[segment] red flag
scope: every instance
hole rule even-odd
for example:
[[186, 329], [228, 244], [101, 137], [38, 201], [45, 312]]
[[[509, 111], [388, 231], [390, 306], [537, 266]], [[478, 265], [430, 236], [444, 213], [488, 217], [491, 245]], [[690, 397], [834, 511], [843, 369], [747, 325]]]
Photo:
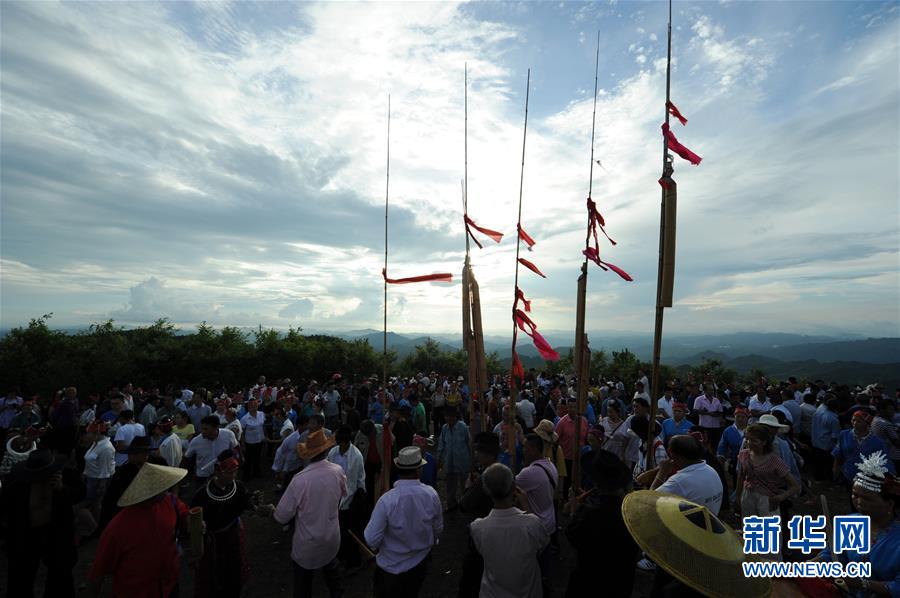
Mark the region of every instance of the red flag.
[[531, 312], [531, 302], [527, 300], [525, 296], [523, 291], [517, 287], [516, 290], [516, 300], [515, 302], [517, 306], [519, 301], [522, 302], [526, 312]]
[[521, 226], [522, 225], [517, 225], [518, 233], [519, 238], [528, 245], [529, 249], [533, 247], [535, 243], [534, 239], [527, 234]]
[[589, 197], [587, 199], [587, 207], [589, 215], [589, 226], [595, 241], [595, 246], [599, 253], [599, 242], [597, 232], [598, 227], [610, 242], [613, 245], [617, 245], [616, 241], [611, 238], [605, 230], [605, 221], [602, 215], [596, 207], [596, 203]]
[[699, 165], [702, 159], [702, 158], [681, 144], [670, 130], [669, 125], [665, 123], [662, 126], [663, 135], [668, 141], [668, 148], [676, 153], [681, 157], [694, 165]]
[[512, 357], [512, 374], [520, 380], [524, 379], [524, 369], [517, 352], [513, 348]]
[[517, 309], [514, 312], [514, 320], [519, 329], [532, 338], [533, 343], [543, 358], [549, 361], [555, 361], [559, 359], [559, 355], [537, 330], [536, 324], [521, 310]]
[[520, 263], [530, 270], [544, 278], [547, 278], [533, 263], [523, 258], [519, 258], [518, 261]]
[[679, 110], [671, 101], [667, 101], [666, 106], [669, 113], [680, 121], [684, 127], [688, 122], [687, 118], [682, 115]]
[[443, 282], [452, 282], [452, 273], [447, 273], [433, 274], [411, 277], [395, 279], [386, 277], [386, 269], [382, 269], [382, 274], [385, 281], [389, 284], [404, 284], [430, 281]]
[[622, 278], [627, 281], [633, 281], [633, 278], [626, 272], [613, 264], [601, 260], [598, 253], [595, 248], [589, 247], [587, 250], [583, 251], [583, 255], [598, 265], [602, 270], [612, 270]]
[[463, 216], [467, 226], [466, 227], [468, 232], [479, 246], [480, 248], [481, 245], [471, 232], [470, 227], [488, 236], [497, 243], [500, 243], [503, 236], [502, 233], [490, 229], [479, 227], [467, 214]]
[[658, 178], [658, 182], [664, 190], [668, 190], [669, 189], [669, 185], [668, 181], [672, 179], [670, 179], [664, 176], [659, 179]]

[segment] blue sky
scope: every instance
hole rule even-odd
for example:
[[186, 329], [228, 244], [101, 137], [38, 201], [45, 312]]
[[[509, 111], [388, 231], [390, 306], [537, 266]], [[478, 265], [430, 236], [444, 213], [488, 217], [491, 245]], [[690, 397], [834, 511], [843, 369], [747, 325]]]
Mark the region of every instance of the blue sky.
[[[381, 326], [386, 102], [392, 93], [391, 275], [461, 270], [463, 251], [460, 188], [463, 166], [462, 64], [469, 62], [469, 212], [482, 226], [514, 232], [526, 70], [532, 68], [523, 224], [539, 242], [529, 257], [549, 276], [546, 281], [524, 272], [521, 286], [534, 301], [535, 319], [544, 330], [572, 330], [588, 177], [595, 40], [601, 38], [596, 154], [605, 167], [594, 171], [594, 196], [618, 245], [602, 249], [604, 257], [633, 274], [633, 284], [594, 268], [589, 275], [589, 330], [617, 332], [652, 331], [659, 205], [660, 124], [663, 118], [666, 5], [658, 2], [578, 3], [202, 3], [3, 3], [0, 57], [0, 228], [0, 327], [14, 326], [51, 311], [56, 325], [78, 325], [107, 320], [135, 326], [164, 316], [185, 327], [201, 323], [339, 330]], [[705, 159], [699, 168], [678, 160], [679, 226], [675, 305], [666, 315], [667, 331], [693, 333], [747, 330], [897, 335], [900, 324], [900, 46], [900, 4], [871, 2], [676, 2], [674, 9], [672, 98], [691, 121], [674, 133]], [[390, 288], [391, 330], [450, 333], [459, 329], [459, 282]], [[511, 236], [474, 254], [487, 333], [508, 332], [515, 245]]]

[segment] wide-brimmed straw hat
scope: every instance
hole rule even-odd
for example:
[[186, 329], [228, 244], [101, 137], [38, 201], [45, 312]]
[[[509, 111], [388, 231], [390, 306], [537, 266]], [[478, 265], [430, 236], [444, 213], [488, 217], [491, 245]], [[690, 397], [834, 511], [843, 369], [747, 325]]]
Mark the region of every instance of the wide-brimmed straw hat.
[[764, 578], [746, 578], [741, 565], [745, 558], [741, 539], [735, 532], [704, 507], [673, 494], [644, 490], [629, 493], [623, 501], [622, 512], [627, 528], [638, 545], [650, 558], [675, 578], [706, 596], [726, 598], [736, 596], [768, 597], [773, 590], [770, 581]]
[[311, 433], [307, 438], [306, 442], [298, 443], [297, 448], [297, 452], [300, 458], [305, 460], [309, 460], [330, 449], [335, 445], [335, 440], [333, 436], [327, 438], [322, 428]]
[[553, 422], [545, 419], [540, 421], [538, 425], [534, 428], [533, 432], [539, 436], [544, 441], [552, 443], [558, 441], [558, 435], [554, 430]]
[[121, 507], [131, 506], [145, 501], [166, 491], [176, 485], [187, 475], [188, 471], [185, 469], [145, 463], [141, 467], [136, 476], [119, 499], [117, 505]]
[[762, 425], [783, 430], [788, 428], [790, 426], [781, 424], [775, 416], [771, 414], [764, 414], [759, 418], [758, 423]]
[[400, 450], [398, 457], [394, 459], [394, 463], [397, 469], [409, 470], [410, 469], [415, 469], [428, 463], [422, 458], [421, 453], [418, 447], [405, 447]]

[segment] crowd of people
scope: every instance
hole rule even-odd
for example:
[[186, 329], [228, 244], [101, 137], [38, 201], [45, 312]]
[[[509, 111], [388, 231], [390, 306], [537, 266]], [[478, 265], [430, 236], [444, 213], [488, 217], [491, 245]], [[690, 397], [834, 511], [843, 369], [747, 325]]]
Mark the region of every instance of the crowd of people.
[[[652, 576], [651, 596], [688, 595], [695, 591], [670, 561], [640, 544], [626, 526], [622, 511], [624, 497], [639, 488], [679, 496], [720, 519], [780, 515], [783, 527], [798, 508], [817, 509], [823, 488], [839, 488], [855, 511], [872, 517], [876, 548], [855, 558], [873, 563], [872, 579], [845, 581], [853, 596], [900, 596], [900, 485], [895, 477], [900, 461], [897, 402], [877, 383], [855, 388], [822, 381], [766, 381], [743, 388], [711, 379], [670, 380], [654, 402], [644, 373], [636, 381], [590, 380], [583, 411], [579, 413], [575, 378], [530, 371], [513, 389], [497, 374], [481, 397], [470, 393], [463, 377], [432, 372], [381, 383], [377, 376], [352, 381], [334, 373], [323, 382], [260, 379], [243, 389], [181, 385], [141, 388], [126, 384], [83, 396], [71, 386], [50, 397], [23, 398], [15, 388], [0, 400], [2, 522], [6, 536], [9, 596], [32, 596], [41, 562], [47, 569], [45, 596], [75, 596], [80, 583], [89, 596], [101, 595], [109, 577], [113, 596], [178, 597], [181, 561], [192, 569], [194, 596], [240, 596], [252, 574], [244, 534], [253, 517], [272, 518], [292, 534], [293, 595], [312, 596], [314, 577], [321, 575], [332, 598], [343, 595], [345, 576], [374, 564], [370, 595], [387, 598], [420, 596], [445, 525], [464, 526], [468, 544], [460, 555], [459, 597], [540, 597], [566, 586], [565, 596], [632, 596], [636, 574]], [[96, 541], [96, 552], [86, 580], [75, 580], [73, 569], [85, 544]], [[573, 556], [567, 583], [552, 579], [561, 550]], [[860, 464], [881, 457], [882, 469], [860, 474]], [[265, 488], [278, 499], [266, 504], [251, 488]], [[800, 557], [784, 548], [777, 558], [792, 560]]]

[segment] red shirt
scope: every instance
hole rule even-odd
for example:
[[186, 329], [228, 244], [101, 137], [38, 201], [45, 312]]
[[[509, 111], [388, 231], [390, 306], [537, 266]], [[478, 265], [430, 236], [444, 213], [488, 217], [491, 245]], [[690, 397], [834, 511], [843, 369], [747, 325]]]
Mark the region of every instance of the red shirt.
[[95, 560], [89, 574], [89, 579], [97, 580], [108, 574], [113, 577], [113, 595], [134, 598], [167, 598], [179, 580], [180, 565], [175, 539], [178, 516], [187, 517], [189, 508], [180, 500], [166, 493], [163, 498], [152, 503], [143, 503], [125, 508], [113, 518], [101, 536]]
[[586, 417], [582, 416], [580, 419], [580, 424], [581, 431], [579, 437], [579, 445], [576, 449], [575, 444], [576, 429], [575, 422], [568, 414], [560, 419], [556, 427], [556, 432], [559, 436], [558, 443], [562, 450], [566, 460], [573, 460], [575, 455], [580, 453], [581, 449], [586, 443], [588, 428]]

